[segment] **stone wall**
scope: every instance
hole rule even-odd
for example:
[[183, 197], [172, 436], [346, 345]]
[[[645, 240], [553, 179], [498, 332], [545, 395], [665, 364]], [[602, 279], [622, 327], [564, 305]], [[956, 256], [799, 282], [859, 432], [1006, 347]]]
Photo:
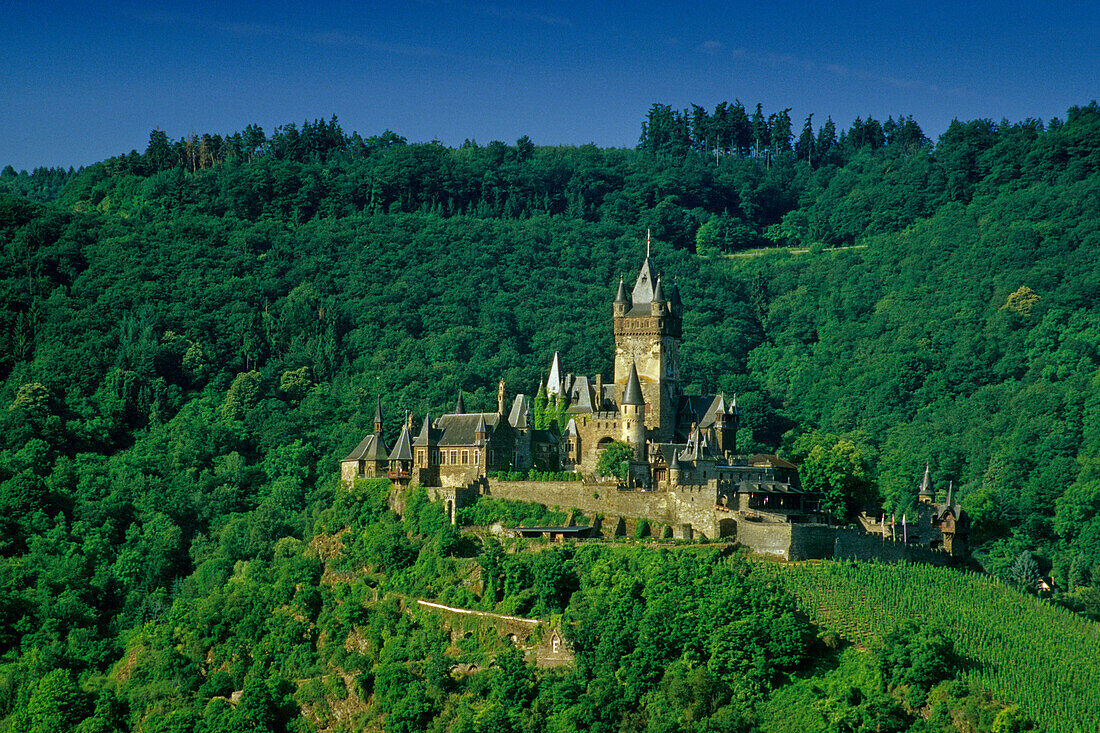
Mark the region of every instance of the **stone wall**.
[[691, 538], [702, 539], [717, 539], [720, 535], [715, 507], [716, 493], [713, 487], [704, 485], [682, 486], [670, 488], [668, 492], [670, 499], [670, 509], [673, 515], [671, 519], [678, 525], [691, 525]]
[[778, 523], [765, 523], [755, 522], [738, 518], [737, 523], [736, 541], [741, 545], [750, 549], [756, 553], [777, 556], [788, 560], [791, 544], [791, 528], [795, 525]]
[[574, 508], [593, 518], [596, 514], [634, 519], [647, 519], [651, 522], [669, 523], [674, 519], [670, 516], [669, 495], [665, 491], [619, 491], [613, 483], [597, 484], [582, 482], [504, 481], [489, 478], [482, 489], [485, 495], [495, 498], [543, 504], [549, 507], [556, 506], [566, 510]]
[[952, 559], [945, 553], [914, 545], [884, 541], [880, 535], [866, 534], [855, 528], [821, 525], [754, 522], [739, 517], [737, 524], [736, 542], [756, 553], [780, 557], [789, 561], [799, 561], [813, 559], [853, 559], [894, 563], [903, 561], [936, 564], [948, 564]]

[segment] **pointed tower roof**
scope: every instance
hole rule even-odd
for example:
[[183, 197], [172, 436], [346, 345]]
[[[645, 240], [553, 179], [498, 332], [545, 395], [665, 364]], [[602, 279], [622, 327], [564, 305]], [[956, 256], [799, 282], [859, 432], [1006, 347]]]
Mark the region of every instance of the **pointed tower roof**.
[[632, 302], [635, 304], [646, 304], [652, 302], [654, 298], [654, 289], [656, 285], [656, 276], [650, 258], [650, 235], [647, 230], [646, 256], [643, 262], [632, 292]]
[[486, 435], [487, 437], [489, 431], [483, 415], [479, 414], [479, 418], [474, 430], [475, 440], [477, 440], [477, 435]]
[[513, 404], [508, 417], [508, 421], [511, 426], [518, 429], [526, 429], [529, 425], [528, 414], [529, 416], [529, 408], [526, 396], [522, 392], [514, 398]]
[[376, 408], [374, 415], [373, 422], [376, 424], [382, 424], [381, 401], [380, 397], [377, 397]]
[[455, 409], [455, 414], [465, 414], [466, 412], [461, 388], [459, 389]]
[[732, 396], [730, 405], [727, 414], [734, 415], [740, 414], [738, 409], [736, 393]]
[[411, 461], [413, 458], [411, 447], [412, 440], [411, 437], [411, 431], [407, 425], [401, 429], [402, 430], [396, 444], [388, 457], [389, 460]]
[[720, 414], [723, 415], [729, 414], [727, 406], [724, 397], [724, 395], [720, 393], [718, 397], [717, 403], [714, 410], [716, 416]]
[[431, 424], [430, 413], [426, 416], [420, 432], [413, 441], [412, 445], [419, 446], [427, 446], [434, 445], [437, 441], [438, 435], [433, 435]]
[[930, 463], [926, 463], [925, 471], [920, 487], [919, 496], [934, 496], [934, 492], [932, 488], [930, 473]]
[[670, 470], [675, 469], [679, 470], [681, 466], [678, 455], [679, 451], [674, 449], [672, 452], [672, 458], [670, 463], [668, 467]]
[[614, 303], [620, 303], [628, 305], [632, 305], [626, 290], [625, 283], [621, 275]]
[[628, 379], [623, 395], [621, 404], [626, 405], [644, 405], [645, 403], [641, 390], [635, 363], [632, 362]]
[[955, 510], [954, 499], [953, 482], [949, 483], [949, 487], [946, 499], [947, 506], [953, 511]]
[[682, 303], [680, 295], [680, 290], [677, 284], [674, 282], [670, 290], [671, 293], [669, 302], [674, 311], [678, 312], [678, 310], [682, 307]]
[[555, 351], [553, 356], [548, 379], [546, 385], [547, 394], [552, 395], [561, 394], [562, 390], [562, 372], [559, 352]]
[[662, 285], [661, 279], [658, 275], [657, 283], [654, 290], [653, 299], [654, 302], [667, 302]]

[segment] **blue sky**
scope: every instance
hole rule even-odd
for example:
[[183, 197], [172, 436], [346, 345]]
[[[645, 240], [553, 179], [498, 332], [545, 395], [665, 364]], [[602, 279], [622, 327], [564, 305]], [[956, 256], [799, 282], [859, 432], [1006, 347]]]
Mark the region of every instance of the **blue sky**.
[[537, 144], [635, 146], [645, 112], [655, 101], [681, 108], [735, 99], [773, 111], [789, 107], [797, 130], [808, 113], [847, 126], [856, 117], [911, 114], [933, 138], [954, 119], [1062, 117], [1069, 106], [1100, 98], [1100, 2], [856, 2], [523, 3], [414, 0], [386, 3], [321, 0], [311, 3], [229, 1], [158, 4], [115, 0], [92, 3], [7, 0], [0, 24], [0, 166], [81, 165], [146, 146], [150, 129], [161, 128], [174, 140], [191, 132], [232, 133], [254, 122], [270, 132], [276, 125], [337, 115], [345, 131], [371, 135], [389, 128], [413, 141], [514, 140], [527, 133]]

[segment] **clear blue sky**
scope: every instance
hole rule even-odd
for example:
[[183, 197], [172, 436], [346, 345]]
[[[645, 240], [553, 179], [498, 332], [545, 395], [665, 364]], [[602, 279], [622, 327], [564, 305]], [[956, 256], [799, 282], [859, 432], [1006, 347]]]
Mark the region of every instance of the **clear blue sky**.
[[767, 113], [790, 106], [796, 134], [807, 113], [848, 126], [855, 117], [911, 114], [934, 139], [953, 119], [1063, 117], [1067, 108], [1100, 97], [1100, 2], [773, 2], [610, 3], [596, 2], [522, 3], [452, 0], [269, 2], [222, 0], [218, 2], [66, 2], [5, 0], [0, 22], [0, 166], [81, 165], [145, 147], [150, 129], [159, 127], [175, 140], [191, 132], [232, 133], [254, 122], [270, 132], [275, 125], [337, 115], [345, 131], [371, 135], [389, 128], [413, 141], [514, 140], [527, 133], [537, 144], [635, 146], [644, 115], [654, 101], [686, 109], [692, 102], [710, 108], [722, 100], [762, 103]]

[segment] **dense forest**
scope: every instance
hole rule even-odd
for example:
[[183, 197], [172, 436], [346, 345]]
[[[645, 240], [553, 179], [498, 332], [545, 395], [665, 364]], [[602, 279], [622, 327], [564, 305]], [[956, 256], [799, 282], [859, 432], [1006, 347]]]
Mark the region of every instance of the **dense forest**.
[[[1023, 555], [1057, 583], [1059, 605], [1096, 617], [1100, 607], [1100, 107], [1074, 107], [1063, 120], [955, 122], [933, 145], [910, 117], [858, 120], [846, 129], [808, 119], [796, 139], [789, 115], [736, 104], [684, 111], [653, 105], [636, 150], [468, 142], [458, 148], [408, 142], [389, 130], [371, 138], [345, 134], [336, 119], [176, 140], [153, 130], [145, 148], [82, 169], [0, 173], [0, 402], [0, 716], [9, 730], [217, 730], [325, 728], [324, 715], [297, 717], [341, 695], [331, 664], [350, 672], [365, 715], [392, 730], [521, 730], [585, 720], [589, 730], [780, 730], [760, 713], [802, 674], [837, 716], [821, 730], [857, 730], [864, 714], [881, 730], [937, 730], [915, 711], [931, 699], [993, 719], [1002, 709], [946, 669], [923, 689], [947, 685], [925, 700], [896, 695], [888, 665], [856, 650], [822, 649], [787, 595], [728, 560], [616, 555], [585, 547], [562, 559], [574, 584], [548, 593], [537, 573], [451, 601], [592, 620], [617, 593], [636, 599], [631, 624], [642, 623], [647, 603], [717, 604], [691, 624], [738, 617], [747, 625], [670, 631], [659, 651], [585, 652], [606, 642], [593, 621], [577, 625], [578, 669], [559, 679], [510, 661], [458, 684], [438, 676], [440, 631], [372, 591], [443, 598], [460, 566], [532, 562], [407, 516], [400, 522], [363, 494], [340, 520], [334, 463], [361, 439], [379, 396], [391, 436], [407, 410], [439, 412], [463, 389], [470, 409], [494, 406], [496, 381], [531, 394], [558, 349], [569, 372], [610, 371], [610, 303], [619, 274], [633, 276], [647, 229], [653, 231], [655, 264], [680, 287], [686, 309], [682, 361], [689, 388], [738, 394], [744, 450], [777, 450], [803, 464], [805, 476], [857, 509], [905, 512], [927, 461], [941, 491], [952, 485], [974, 518], [978, 560], [999, 576]], [[765, 646], [773, 623], [790, 623], [796, 648], [760, 652], [775, 668], [722, 657], [728, 641], [750, 632]], [[344, 570], [372, 566], [377, 578], [319, 585], [324, 563], [311, 546], [345, 528]], [[334, 639], [355, 625], [371, 628], [370, 655], [345, 664]], [[685, 572], [715, 593], [663, 600], [658, 576]], [[334, 686], [330, 695], [299, 685], [306, 678]], [[245, 690], [236, 707], [222, 698]]]

